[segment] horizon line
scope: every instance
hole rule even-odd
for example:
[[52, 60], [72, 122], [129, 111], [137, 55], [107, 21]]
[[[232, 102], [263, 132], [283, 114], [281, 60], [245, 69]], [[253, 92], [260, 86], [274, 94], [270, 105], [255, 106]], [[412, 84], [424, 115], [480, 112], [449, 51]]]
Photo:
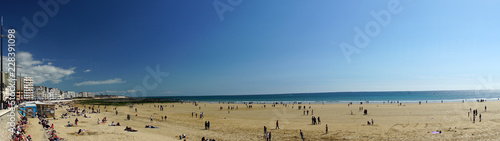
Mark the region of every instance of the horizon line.
[[[452, 90], [448, 89], [448, 90], [403, 90], [377, 90], [369, 91], [371, 90], [365, 91], [338, 91], [324, 92], [326, 91], [320, 92], [300, 92], [280, 93], [271, 93], [243, 94], [217, 94], [197, 95], [173, 95], [165, 96], [167, 95], [161, 96], [163, 95], [149, 96], [142, 96], [145, 97], [178, 97], [197, 96], [239, 96], [258, 95], [275, 95], [294, 94], [303, 94], [322, 93], [345, 93], [364, 92], [417, 92], [436, 91], [477, 91], [475, 90], [468, 89], [456, 90]], [[496, 91], [500, 89], [498, 89], [493, 89], [493, 91]], [[122, 96], [130, 97], [132, 96], [123, 95]], [[476, 90], [479, 91], [487, 91], [485, 90]]]

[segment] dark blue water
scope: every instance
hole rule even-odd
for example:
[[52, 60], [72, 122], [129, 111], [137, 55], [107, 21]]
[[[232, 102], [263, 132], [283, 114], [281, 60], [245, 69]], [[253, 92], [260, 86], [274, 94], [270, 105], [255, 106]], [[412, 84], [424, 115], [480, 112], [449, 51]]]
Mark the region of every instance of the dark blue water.
[[157, 97], [151, 97], [154, 98], [164, 98], [188, 101], [213, 102], [235, 102], [239, 103], [246, 102], [256, 102], [260, 103], [264, 102], [268, 103], [275, 102], [299, 102], [322, 103], [337, 103], [360, 102], [380, 103], [390, 101], [397, 101], [409, 103], [415, 103], [420, 101], [424, 102], [427, 101], [431, 103], [442, 102], [449, 102], [474, 101], [478, 99], [485, 99], [489, 101], [500, 99], [500, 92], [465, 90], [459, 91], [401, 91], [379, 92], [341, 92], [319, 93], [307, 93], [285, 94], [252, 95], [230, 95], [208, 96], [179, 96]]

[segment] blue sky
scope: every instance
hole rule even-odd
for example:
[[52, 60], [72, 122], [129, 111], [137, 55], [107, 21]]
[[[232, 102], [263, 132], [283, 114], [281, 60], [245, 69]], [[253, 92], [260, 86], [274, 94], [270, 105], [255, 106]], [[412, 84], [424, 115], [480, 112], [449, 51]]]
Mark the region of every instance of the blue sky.
[[[65, 90], [99, 92], [138, 96], [258, 94], [347, 91], [444, 90], [483, 89], [500, 87], [494, 78], [499, 75], [500, 67], [496, 62], [500, 61], [499, 52], [500, 23], [498, 1], [433, 1], [429, 0], [417, 1], [406, 0], [394, 1], [341, 1], [319, 0], [312, 1], [292, 0], [245, 0], [232, 5], [224, 0], [219, 2], [233, 9], [222, 14], [222, 21], [213, 3], [217, 0], [196, 1], [192, 0], [172, 1], [75, 1], [41, 0], [58, 3], [58, 10], [52, 17], [35, 1], [10, 1], [0, 6], [0, 14], [4, 16], [4, 28], [15, 28], [23, 37], [34, 31], [22, 32], [26, 24], [23, 17], [34, 23], [33, 17], [41, 12], [47, 15], [46, 23], [38, 16], [40, 26], [34, 25], [38, 32], [31, 37], [27, 43], [19, 43], [17, 51], [24, 76], [34, 76], [36, 84]], [[379, 24], [378, 34], [369, 37], [370, 42], [363, 48], [357, 48], [353, 40], [357, 35], [355, 27], [366, 33], [365, 27], [371, 23]], [[340, 46], [341, 42], [352, 45], [361, 52], [350, 55], [348, 61]], [[391, 16], [384, 27], [371, 13], [388, 11]], [[145, 68], [149, 67], [154, 70], [157, 66], [169, 76], [160, 77], [161, 81], [155, 80]], [[388, 6], [396, 4], [399, 12], [391, 13]], [[145, 77], [149, 78], [146, 84], [158, 86], [146, 88], [143, 82]], [[377, 28], [368, 28], [373, 32]], [[138, 88], [144, 88], [141, 93]]]

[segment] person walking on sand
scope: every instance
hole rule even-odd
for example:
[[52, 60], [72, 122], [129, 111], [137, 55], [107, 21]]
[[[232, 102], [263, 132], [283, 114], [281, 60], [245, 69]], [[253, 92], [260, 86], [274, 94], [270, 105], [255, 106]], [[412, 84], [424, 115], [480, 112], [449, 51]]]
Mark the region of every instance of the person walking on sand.
[[328, 134], [328, 124], [326, 124], [326, 134]]
[[481, 122], [481, 118], [482, 118], [480, 113], [479, 116], [479, 122]]
[[272, 137], [271, 131], [270, 133], [269, 131], [268, 141], [271, 141]]
[[76, 126], [78, 122], [78, 118], [76, 118], [75, 120], [75, 124]]
[[267, 132], [267, 128], [268, 127], [264, 126], [264, 134], [268, 133]]
[[303, 133], [301, 129], [300, 131], [300, 135], [302, 140], [304, 141], [305, 139], [303, 135]]
[[374, 125], [374, 121], [375, 120], [371, 119], [371, 124]]
[[100, 123], [100, 119], [98, 117], [97, 122], [99, 125]]
[[276, 129], [279, 129], [279, 121], [277, 119], [276, 124]]
[[150, 119], [150, 121], [153, 122], [153, 118], [151, 114]]

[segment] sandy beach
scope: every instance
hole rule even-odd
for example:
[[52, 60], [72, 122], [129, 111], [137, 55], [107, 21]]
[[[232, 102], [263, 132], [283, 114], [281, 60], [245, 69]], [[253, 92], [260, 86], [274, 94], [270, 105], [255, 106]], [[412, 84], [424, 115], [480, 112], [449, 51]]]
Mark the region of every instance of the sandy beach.
[[[180, 140], [179, 135], [186, 134], [186, 140], [200, 140], [204, 135], [206, 139], [214, 139], [218, 141], [251, 140], [264, 140], [264, 126], [267, 126], [268, 130], [272, 135], [272, 140], [301, 140], [299, 130], [303, 131], [305, 140], [437, 140], [494, 140], [500, 138], [500, 110], [495, 108], [500, 106], [500, 101], [490, 101], [480, 103], [476, 102], [456, 103], [416, 103], [397, 105], [399, 104], [355, 104], [348, 106], [348, 104], [288, 104], [286, 108], [281, 103], [272, 108], [272, 104], [252, 104], [253, 108], [247, 108], [245, 104], [199, 103], [198, 107], [191, 103], [163, 103], [136, 105], [132, 108], [128, 106], [117, 106], [118, 115], [113, 111], [114, 106], [100, 106], [101, 113], [95, 114], [86, 114], [92, 118], [85, 118], [81, 116], [72, 116], [67, 119], [61, 119], [60, 115], [66, 112], [67, 106], [56, 110], [57, 120], [49, 120], [54, 124], [59, 136], [68, 140], [92, 141], [97, 140], [135, 140], [139, 141], [152, 140], [170, 140], [175, 141]], [[468, 116], [469, 108], [476, 109], [482, 116], [482, 122], [478, 118], [474, 124]], [[311, 116], [320, 117], [322, 124], [312, 125]], [[80, 120], [76, 127], [64, 127], [69, 120], [73, 125], [76, 117]], [[304, 110], [297, 110], [298, 105], [303, 106], [310, 111], [309, 115], [304, 115]], [[138, 130], [138, 132], [124, 132], [125, 125]], [[97, 124], [97, 118], [101, 119], [105, 117], [109, 120], [105, 123]], [[210, 121], [210, 129], [205, 131], [204, 126], [205, 121]], [[120, 122], [121, 126], [109, 126], [111, 121]], [[86, 129], [83, 135], [76, 135], [79, 129]], [[152, 125], [160, 128], [156, 129], [145, 128], [145, 125]], [[359, 109], [361, 107], [367, 110], [369, 114], [365, 115]], [[275, 129], [276, 120], [279, 120], [280, 129]], [[39, 130], [40, 126], [31, 126], [30, 130]], [[35, 124], [39, 120], [30, 118], [31, 123]], [[227, 110], [228, 106], [233, 106], [239, 109]], [[164, 112], [157, 107], [160, 104], [164, 106]], [[192, 112], [198, 113], [198, 118], [191, 116]], [[367, 125], [367, 121], [371, 122], [372, 118], [375, 125]], [[325, 132], [325, 124], [328, 124], [329, 132]], [[436, 130], [440, 130], [442, 134], [432, 134]], [[201, 120], [199, 116], [202, 111], [205, 117]], [[131, 114], [131, 120], [126, 119], [127, 114]], [[167, 116], [167, 120], [162, 120], [160, 116]], [[152, 114], [154, 121], [149, 121]], [[41, 138], [35, 136], [35, 140]], [[488, 107], [486, 112], [484, 106]], [[219, 110], [222, 105], [223, 110]], [[134, 109], [138, 109], [137, 114]]]

